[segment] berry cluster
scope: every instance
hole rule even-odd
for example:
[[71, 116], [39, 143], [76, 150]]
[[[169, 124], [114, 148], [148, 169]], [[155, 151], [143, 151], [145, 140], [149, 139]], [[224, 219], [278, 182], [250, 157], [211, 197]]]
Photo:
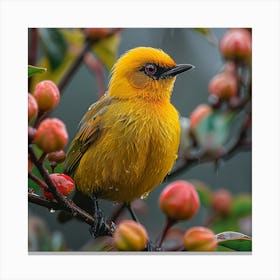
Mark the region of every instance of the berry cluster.
[[[199, 158], [200, 161], [209, 160], [218, 160], [229, 154], [238, 147], [247, 146], [248, 142], [246, 138], [251, 124], [251, 69], [252, 41], [250, 29], [229, 29], [222, 38], [219, 45], [219, 50], [221, 55], [224, 60], [224, 64], [220, 72], [215, 75], [209, 82], [208, 87], [208, 103], [200, 104], [191, 112], [190, 117], [181, 119], [182, 133], [182, 140], [188, 144], [181, 143], [181, 156], [191, 162]], [[243, 125], [241, 131], [235, 132], [238, 136], [232, 147], [225, 147], [229, 139], [233, 126], [244, 112]], [[194, 149], [199, 149], [199, 153], [193, 154]]]
[[[65, 160], [65, 152], [63, 151], [68, 141], [68, 133], [65, 124], [60, 120], [56, 118], [48, 118], [47, 116], [52, 110], [58, 106], [60, 99], [60, 92], [56, 84], [49, 80], [45, 80], [36, 84], [33, 94], [28, 93], [28, 116], [29, 126], [28, 128], [29, 144], [30, 149], [33, 149], [33, 145], [36, 145], [40, 158], [37, 163], [42, 163], [46, 160], [48, 160], [53, 172], [57, 165]], [[72, 193], [75, 188], [74, 181], [68, 176], [64, 174], [53, 173], [48, 176], [59, 193], [66, 196]], [[56, 199], [48, 184], [31, 172], [33, 165], [36, 158], [32, 160], [29, 153], [28, 158], [28, 168], [29, 178], [33, 179], [42, 189], [44, 197], [50, 200]]]

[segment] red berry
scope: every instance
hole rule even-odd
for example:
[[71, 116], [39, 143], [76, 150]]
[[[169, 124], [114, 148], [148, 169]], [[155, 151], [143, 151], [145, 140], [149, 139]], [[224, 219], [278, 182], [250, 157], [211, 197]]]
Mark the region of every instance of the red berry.
[[172, 183], [166, 186], [162, 192], [159, 199], [159, 204], [161, 209], [166, 215], [169, 219], [177, 221], [182, 220], [188, 220], [192, 218], [197, 212], [199, 208], [200, 204], [199, 197], [193, 185], [186, 181], [180, 180]]
[[238, 83], [236, 77], [232, 73], [225, 71], [227, 72], [222, 72], [212, 78], [209, 84], [208, 89], [210, 93], [217, 96], [222, 100], [228, 100], [232, 97], [236, 96], [238, 91]]
[[217, 247], [217, 240], [214, 234], [210, 229], [202, 227], [192, 227], [185, 233], [184, 238], [184, 242], [185, 248], [189, 251], [214, 251]]
[[33, 95], [37, 101], [40, 110], [45, 111], [51, 110], [55, 108], [58, 104], [60, 100], [60, 93], [58, 88], [55, 83], [49, 80], [44, 80], [35, 85], [35, 89]]
[[202, 119], [209, 115], [213, 110], [212, 109], [209, 105], [205, 104], [200, 104], [200, 105], [196, 107], [194, 111], [191, 113], [190, 118], [190, 127], [193, 131], [195, 129]]
[[214, 210], [219, 213], [223, 215], [225, 215], [229, 213], [231, 209], [232, 201], [232, 196], [230, 192], [224, 189], [221, 189], [213, 193], [212, 198], [211, 205]]
[[36, 100], [29, 92], [28, 95], [28, 122], [36, 117], [38, 112], [38, 105]]
[[119, 250], [128, 251], [140, 251], [144, 249], [145, 248], [148, 241], [148, 236], [146, 231], [144, 227], [138, 223], [134, 221], [130, 220], [123, 220], [118, 226], [115, 231], [113, 236], [116, 246]]
[[54, 118], [47, 118], [40, 124], [38, 129], [34, 137], [34, 143], [41, 149], [45, 152], [48, 153], [61, 150], [65, 147], [68, 141], [68, 136], [66, 128], [63, 122], [58, 119]]
[[221, 52], [226, 59], [230, 59], [244, 61], [249, 62], [251, 59], [252, 47], [251, 34], [248, 30], [244, 29], [229, 29], [223, 37], [220, 43], [220, 48]]
[[87, 36], [91, 39], [101, 39], [107, 36], [111, 31], [111, 29], [109, 28], [85, 28], [84, 30]]
[[[72, 178], [64, 174], [54, 173], [49, 175], [53, 183], [61, 194], [66, 196], [70, 194], [74, 191], [75, 187], [75, 184]], [[49, 199], [53, 201], [54, 197], [52, 193], [47, 191], [48, 190], [44, 190], [44, 196]]]

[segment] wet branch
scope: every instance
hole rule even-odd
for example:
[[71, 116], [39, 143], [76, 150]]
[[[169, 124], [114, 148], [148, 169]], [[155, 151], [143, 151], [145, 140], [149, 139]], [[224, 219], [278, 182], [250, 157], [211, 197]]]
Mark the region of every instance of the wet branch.
[[246, 139], [247, 132], [251, 125], [251, 112], [249, 112], [246, 117], [238, 133], [235, 138], [226, 145], [214, 155], [210, 155], [204, 151], [197, 151], [191, 152], [185, 157], [180, 158], [177, 164], [171, 172], [166, 178], [172, 178], [192, 167], [193, 167], [202, 163], [210, 162], [214, 162], [217, 164], [223, 161], [228, 160], [234, 156], [237, 152], [244, 151], [251, 151], [251, 142]]

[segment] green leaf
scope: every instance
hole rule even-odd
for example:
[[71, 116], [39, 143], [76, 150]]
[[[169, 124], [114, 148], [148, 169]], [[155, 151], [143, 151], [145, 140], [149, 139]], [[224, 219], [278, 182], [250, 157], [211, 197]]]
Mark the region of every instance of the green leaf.
[[229, 248], [223, 247], [225, 246], [220, 246], [218, 245], [216, 250], [219, 252], [231, 252], [236, 251]]
[[235, 217], [229, 216], [225, 218], [223, 218], [221, 217], [214, 220], [209, 227], [216, 233], [226, 231], [238, 231], [240, 230], [238, 222], [238, 219]]
[[237, 251], [252, 251], [252, 238], [244, 234], [237, 232], [223, 232], [216, 235], [216, 236], [218, 243], [219, 246], [223, 246], [230, 249]]
[[48, 69], [48, 71], [39, 76], [35, 76], [33, 80], [32, 78], [31, 91], [32, 91], [37, 83], [42, 80], [51, 80], [55, 83], [58, 84], [69, 68], [72, 64], [74, 60], [80, 52], [83, 46], [84, 39], [84, 35], [80, 29], [61, 29], [60, 31], [65, 39], [68, 46], [66, 54], [64, 57], [64, 59], [59, 66], [55, 69], [50, 68], [50, 62], [46, 54], [42, 57], [39, 63]]
[[37, 67], [30, 65], [28, 65], [28, 78], [29, 78], [34, 75], [37, 74], [39, 74], [47, 71], [47, 69], [42, 67]]
[[39, 35], [43, 50], [50, 63], [50, 66], [52, 70], [54, 70], [58, 68], [64, 60], [65, 56], [67, 52], [67, 44], [65, 39], [62, 33], [59, 29], [53, 28], [41, 28], [43, 29], [39, 29]]
[[203, 150], [210, 152], [215, 152], [221, 148], [222, 148], [228, 139], [233, 118], [233, 113], [227, 113], [213, 112], [202, 119], [198, 126], [195, 129], [195, 133], [198, 143]]
[[194, 30], [202, 34], [203, 35], [207, 35], [211, 34], [211, 32], [209, 28], [194, 28]]
[[251, 215], [252, 211], [252, 199], [250, 195], [248, 194], [243, 194], [234, 198], [233, 202], [232, 203], [232, 215], [234, 215], [238, 217], [242, 217], [246, 216]]
[[111, 36], [102, 40], [101, 40], [93, 46], [93, 50], [96, 55], [103, 63], [109, 71], [110, 71], [114, 64], [117, 58], [117, 53], [120, 42], [120, 38], [119, 34], [115, 34]]

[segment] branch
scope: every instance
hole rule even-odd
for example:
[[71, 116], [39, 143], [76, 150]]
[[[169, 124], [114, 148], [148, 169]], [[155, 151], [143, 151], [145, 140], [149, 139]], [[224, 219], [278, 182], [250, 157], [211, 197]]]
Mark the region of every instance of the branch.
[[31, 65], [35, 65], [36, 63], [37, 53], [38, 37], [39, 39], [38, 30], [35, 28], [31, 28], [30, 33], [29, 51], [28, 60], [28, 64]]
[[48, 171], [44, 168], [42, 164], [37, 157], [35, 153], [31, 144], [29, 144], [28, 147], [28, 152], [30, 156], [31, 161], [32, 161], [39, 171], [40, 173], [47, 185], [50, 192], [51, 191], [52, 192], [56, 200], [64, 207], [70, 210], [72, 209], [70, 204], [69, 202], [57, 189], [50, 178]]
[[90, 50], [92, 46], [92, 42], [90, 40], [86, 40], [85, 43], [85, 44], [81, 51], [75, 59], [72, 64], [68, 69], [64, 76], [63, 77], [58, 84], [58, 87], [62, 95], [62, 92], [68, 83], [72, 78], [75, 72], [76, 72], [83, 61], [83, 59], [86, 53]]
[[69, 200], [69, 202], [71, 205], [71, 209], [68, 209], [70, 208], [64, 206], [57, 202], [51, 201], [41, 197], [33, 192], [34, 191], [30, 190], [28, 192], [28, 202], [33, 203], [49, 209], [58, 210], [63, 210], [67, 212], [72, 214], [72, 215], [81, 219], [85, 222], [90, 225], [94, 225], [95, 221], [93, 217], [85, 211]]
[[[29, 35], [30, 34], [28, 57], [28, 64], [31, 65], [35, 65], [36, 63], [37, 54], [38, 48], [37, 49], [38, 43], [38, 37], [39, 39], [38, 30], [35, 28], [31, 28]], [[32, 77], [31, 76], [28, 80], [28, 90], [30, 93], [30, 89], [31, 81]]]
[[[90, 51], [92, 46], [101, 40], [100, 38], [93, 38], [95, 39], [86, 38], [84, 47], [74, 61], [67, 71], [64, 76], [61, 80], [58, 85], [60, 92], [62, 92], [67, 84], [72, 78], [73, 75], [77, 70], [82, 63], [85, 55]], [[118, 33], [123, 29], [120, 28], [115, 28], [117, 29], [113, 29], [110, 33], [107, 34], [105, 38], [111, 37], [112, 36]]]
[[[37, 168], [47, 185], [49, 190], [54, 196], [57, 201], [57, 204], [53, 204], [53, 202], [49, 202], [44, 199], [39, 197], [33, 193], [29, 192], [29, 201], [38, 205], [46, 207], [50, 209], [61, 209], [65, 211], [70, 213], [71, 215], [79, 218], [90, 225], [95, 225], [95, 219], [85, 211], [80, 208], [71, 200], [62, 195], [57, 189], [53, 183], [49, 175], [47, 170], [45, 169], [43, 165], [36, 156], [31, 144], [28, 145], [28, 150], [31, 160]], [[105, 228], [104, 230], [108, 235], [112, 235], [114, 227], [112, 223], [109, 225], [107, 222], [103, 224]]]
[[28, 201], [35, 204], [45, 207], [49, 209], [58, 210], [63, 210], [62, 206], [57, 202], [52, 201], [45, 199], [34, 193], [32, 189], [29, 189], [28, 192]]
[[238, 134], [229, 144], [219, 151], [214, 155], [209, 156], [208, 152], [202, 151], [196, 151], [189, 154], [184, 158], [181, 159], [167, 177], [167, 178], [171, 178], [176, 176], [182, 172], [186, 170], [199, 164], [209, 162], [213, 162], [213, 161], [217, 163], [222, 160], [226, 160], [230, 159], [233, 155], [241, 150], [246, 151], [251, 150], [251, 143], [246, 138], [248, 128], [251, 126], [251, 113], [248, 114]]

